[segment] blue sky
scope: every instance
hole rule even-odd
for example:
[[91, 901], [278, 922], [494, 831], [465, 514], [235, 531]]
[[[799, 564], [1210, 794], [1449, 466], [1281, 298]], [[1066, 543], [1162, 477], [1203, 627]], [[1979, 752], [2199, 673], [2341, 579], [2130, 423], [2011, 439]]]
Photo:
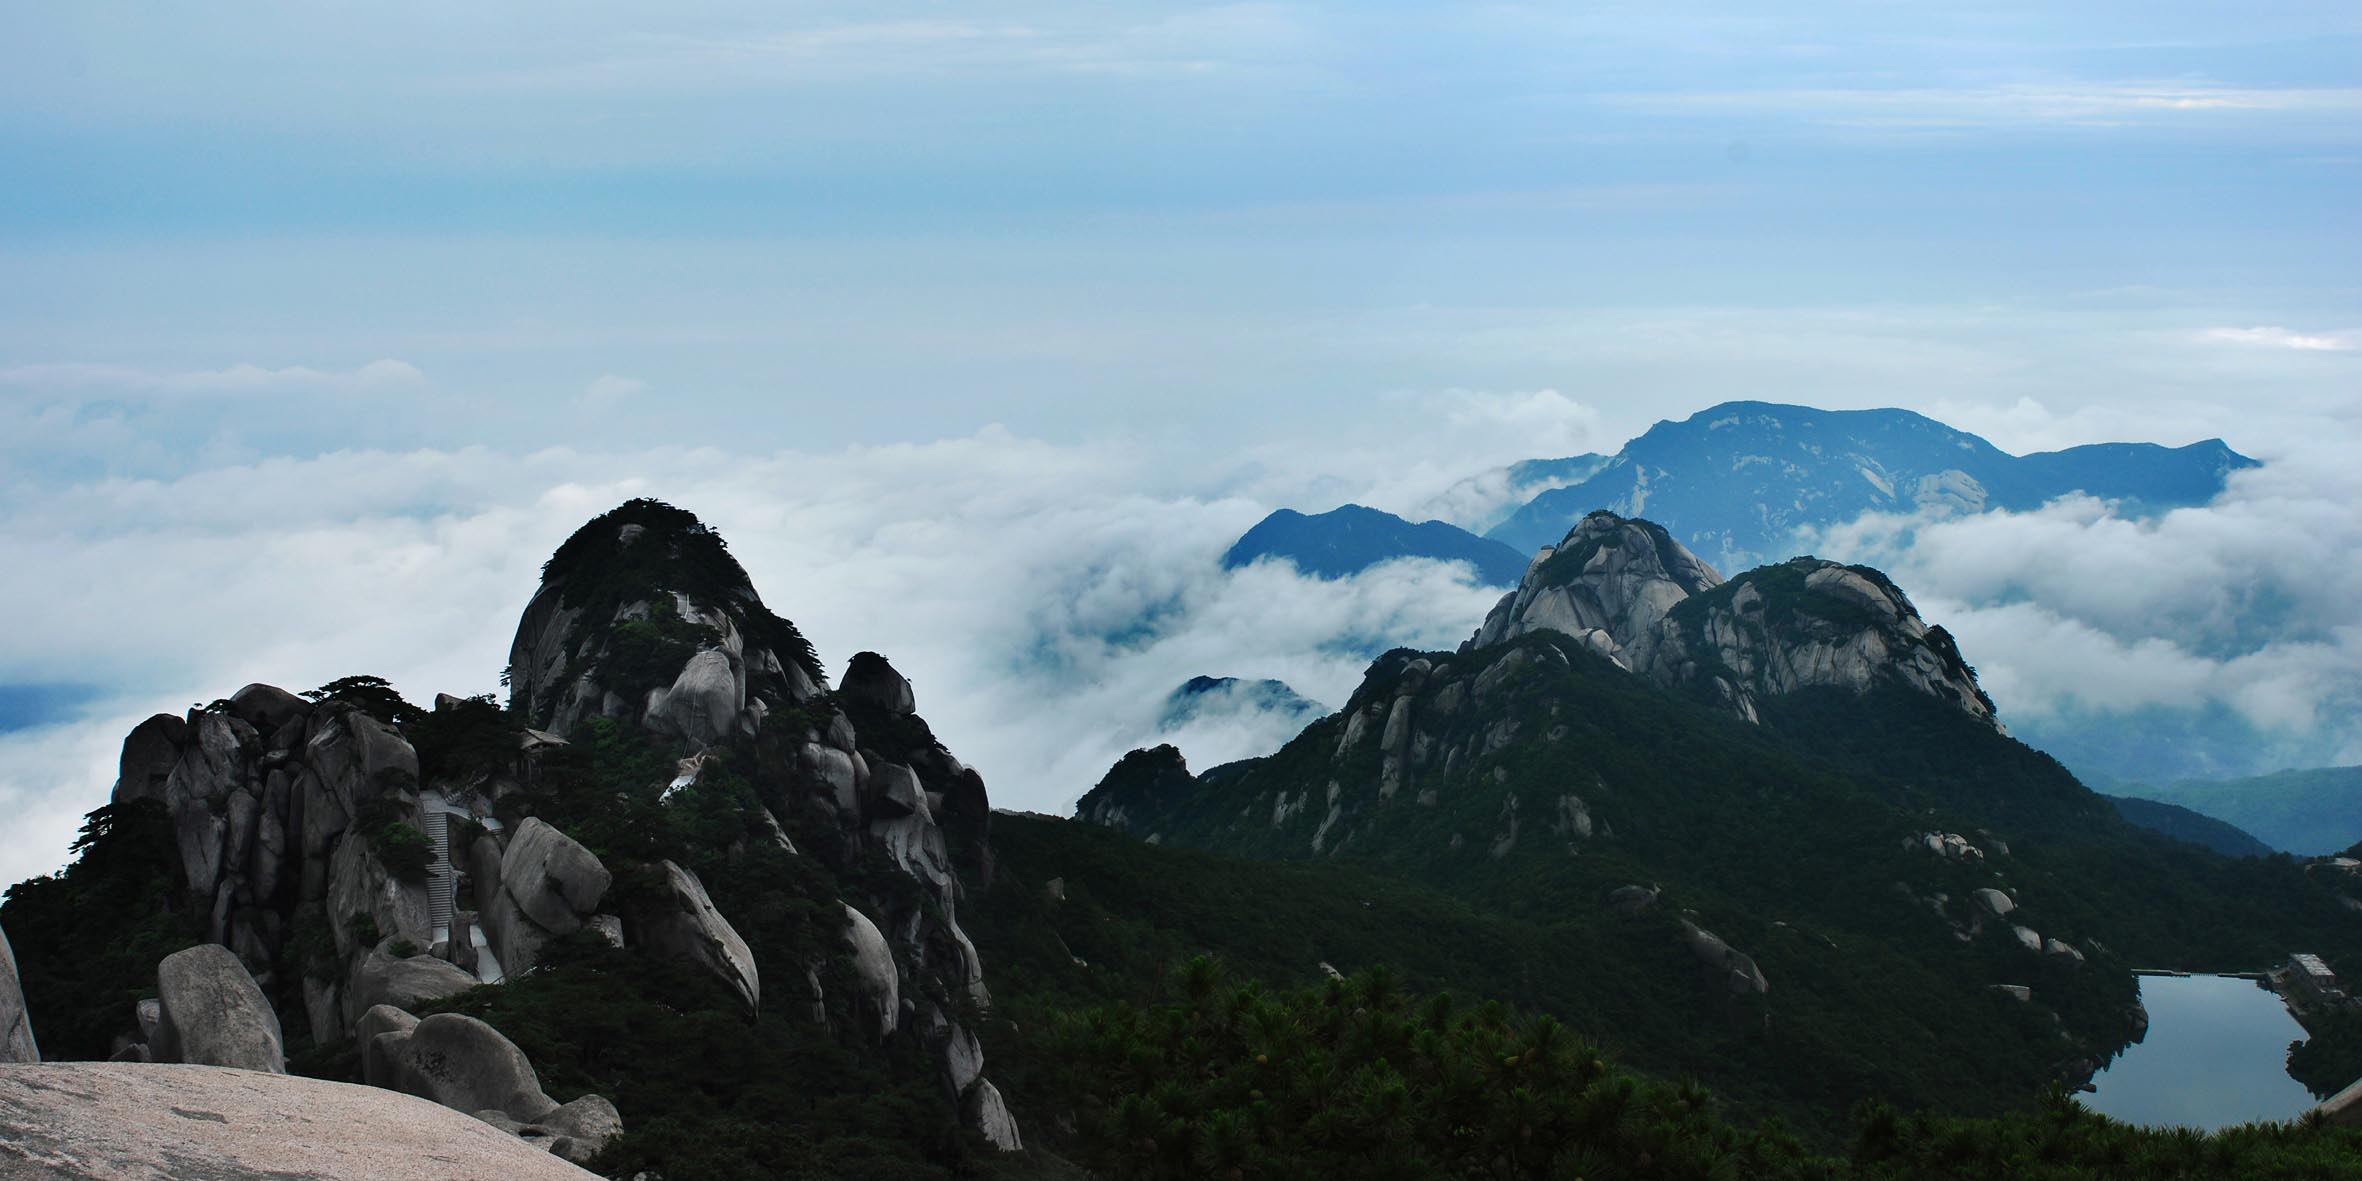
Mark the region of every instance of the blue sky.
[[[427, 379], [353, 424], [291, 416], [206, 431], [222, 454], [539, 439], [696, 442], [701, 433], [630, 403], [573, 413], [592, 384], [746, 412], [794, 402], [798, 419], [741, 441], [881, 441], [907, 437], [908, 417], [869, 413], [881, 401], [957, 434], [991, 422], [1065, 439], [1145, 421], [1221, 443], [1245, 414], [1265, 433], [1307, 429], [1389, 390], [1557, 388], [1600, 406], [1618, 433], [1727, 391], [1866, 405], [1915, 396], [1893, 373], [1958, 349], [2048, 373], [1937, 393], [2072, 408], [2128, 375], [2104, 355], [2128, 327], [2187, 334], [2223, 326], [2342, 332], [2357, 324], [2355, 193], [2362, 175], [2362, 25], [2351, 5], [1877, 5], [574, 5], [493, 16], [470, 6], [255, 5], [233, 10], [15, 4], [1, 57], [0, 358], [16, 366], [107, 363], [167, 373], [405, 363]], [[1813, 332], [1816, 317], [1929, 313], [1942, 322], [1876, 332], [1821, 369], [1719, 348], [1571, 339], [1649, 311], [1697, 334]], [[2025, 326], [2062, 325], [2099, 355], [2046, 356]], [[183, 455], [195, 423], [133, 428]], [[60, 397], [57, 384], [18, 377], [14, 397]]]
[[[2234, 512], [2146, 532], [2063, 510], [2056, 543], [2171, 556], [2288, 520], [2336, 541], [2353, 521], [2340, 460], [2362, 443], [2362, 11], [2349, 4], [717, 4], [713, 5], [0, 4], [0, 610], [44, 623], [1, 638], [0, 807], [27, 818], [0, 846], [0, 879], [43, 862], [104, 792], [124, 725], [261, 678], [299, 686], [375, 670], [414, 693], [487, 691], [539, 559], [576, 523], [628, 494], [664, 495], [709, 517], [831, 659], [874, 646], [920, 674], [923, 709], [1010, 802], [1060, 808], [1136, 733], [1131, 718], [1189, 675], [1277, 676], [1334, 698], [1359, 672], [1322, 643], [1373, 627], [1448, 645], [1484, 598], [1440, 574], [1321, 590], [1207, 582], [1210, 556], [1266, 510], [1357, 501], [1415, 514], [1463, 477], [1520, 458], [1616, 447], [1652, 422], [1733, 398], [1915, 408], [2019, 451], [2110, 439], [2224, 439], [2274, 465]], [[2261, 680], [2161, 630], [2210, 614], [1987, 600], [1964, 588], [1949, 602], [1988, 619], [1977, 660], [2028, 705], [2230, 708], [2293, 719], [2288, 662], [2316, 660], [2328, 685], [2362, 684], [2362, 638], [2288, 652]], [[1893, 560], [1937, 603], [1990, 553], [1963, 533]], [[1110, 652], [1089, 637], [1147, 607], [1196, 623], [1137, 650]], [[2340, 636], [2342, 583], [2295, 565], [2274, 574], [2320, 604], [2309, 634]], [[1063, 707], [1088, 742], [996, 704], [1084, 691]], [[2123, 692], [2094, 704], [2062, 680], [2097, 667]], [[1022, 682], [1038, 667], [1068, 669], [1071, 685]], [[1270, 737], [1207, 736], [1221, 754]], [[2203, 569], [2249, 570], [2228, 548]]]

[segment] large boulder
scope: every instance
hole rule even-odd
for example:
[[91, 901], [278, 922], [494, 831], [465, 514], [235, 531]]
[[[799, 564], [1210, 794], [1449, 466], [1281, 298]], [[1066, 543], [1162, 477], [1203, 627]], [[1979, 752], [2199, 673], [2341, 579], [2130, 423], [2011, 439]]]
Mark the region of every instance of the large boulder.
[[4, 931], [0, 931], [0, 1063], [34, 1063], [40, 1060], [24, 999], [17, 967]]
[[483, 874], [477, 877], [481, 920], [504, 973], [516, 975], [533, 968], [547, 939], [577, 930], [597, 912], [613, 877], [592, 852], [537, 817], [521, 823], [499, 860], [496, 889], [485, 889]]
[[290, 722], [307, 718], [315, 708], [312, 703], [284, 689], [265, 684], [255, 683], [244, 686], [229, 698], [231, 712], [254, 726], [260, 734], [271, 735]]
[[251, 976], [233, 953], [219, 944], [201, 944], [164, 957], [157, 970], [161, 1046], [153, 1047], [161, 1060], [283, 1074], [286, 1070], [280, 1020]]
[[0, 1070], [0, 1176], [53, 1181], [280, 1178], [289, 1181], [404, 1181], [425, 1176], [444, 1181], [585, 1181], [596, 1176], [465, 1115], [407, 1095], [364, 1086], [196, 1065], [61, 1063]]
[[760, 993], [759, 974], [750, 948], [713, 904], [701, 881], [691, 872], [668, 860], [656, 866], [662, 878], [653, 894], [635, 900], [627, 911], [629, 943], [650, 952], [690, 963], [728, 986], [752, 1012], [759, 1011]]
[[186, 740], [189, 725], [179, 715], [157, 714], [136, 726], [126, 738], [120, 756], [118, 781], [113, 791], [112, 802], [119, 804], [142, 798], [164, 799], [166, 780], [179, 756], [179, 749]]
[[395, 956], [382, 947], [370, 949], [355, 965], [341, 999], [348, 1021], [354, 1021], [374, 1007], [387, 1006], [407, 1010], [462, 992], [480, 983], [473, 974], [447, 961], [421, 954], [404, 957]]
[[915, 711], [915, 696], [909, 681], [896, 671], [883, 655], [863, 650], [851, 659], [839, 690], [841, 696], [871, 705], [889, 714], [908, 715]]
[[406, 1010], [382, 1004], [370, 1008], [354, 1023], [353, 1036], [361, 1057], [363, 1080], [371, 1086], [400, 1090], [401, 1075], [400, 1056], [409, 1035], [420, 1021]]
[[1733, 948], [1713, 933], [1684, 920], [1681, 925], [1685, 943], [1707, 972], [1734, 996], [1761, 995], [1768, 991], [1767, 979], [1750, 956]]
[[511, 1041], [480, 1019], [447, 1012], [427, 1017], [406, 1031], [379, 1032], [372, 1045], [384, 1046], [392, 1076], [386, 1080], [397, 1088], [463, 1112], [498, 1111], [522, 1122], [532, 1122], [557, 1110], [560, 1105], [544, 1093], [531, 1062]]
[[744, 708], [744, 679], [734, 664], [731, 653], [718, 648], [705, 648], [692, 654], [669, 687], [650, 691], [644, 722], [650, 729], [672, 734], [701, 745], [722, 741], [737, 731]]
[[1016, 1121], [998, 1090], [989, 1080], [979, 1080], [968, 1096], [965, 1105], [971, 1122], [989, 1143], [1004, 1152], [1021, 1151], [1023, 1146]]
[[877, 1036], [883, 1038], [892, 1034], [899, 1023], [900, 1010], [898, 972], [891, 950], [883, 934], [865, 914], [845, 903], [844, 908], [848, 919], [847, 936], [862, 1003], [868, 1007], [876, 1022]]
[[355, 1032], [363, 1036], [363, 1074], [370, 1084], [408, 1092], [465, 1113], [548, 1151], [577, 1162], [588, 1161], [623, 1130], [621, 1117], [611, 1102], [598, 1095], [585, 1095], [561, 1105], [544, 1092], [529, 1059], [511, 1042], [483, 1021], [457, 1014], [438, 1014], [419, 1021], [390, 1006], [377, 1006], [364, 1015]]
[[502, 888], [532, 920], [553, 934], [565, 934], [576, 928], [597, 909], [613, 878], [594, 853], [537, 817], [523, 821], [504, 852], [501, 869]]

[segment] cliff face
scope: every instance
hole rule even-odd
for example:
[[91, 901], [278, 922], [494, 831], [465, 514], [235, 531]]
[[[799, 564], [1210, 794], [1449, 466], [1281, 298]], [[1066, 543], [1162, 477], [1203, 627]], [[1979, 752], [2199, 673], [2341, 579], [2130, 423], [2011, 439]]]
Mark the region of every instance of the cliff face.
[[1883, 683], [1935, 697], [1992, 726], [1994, 709], [1946, 631], [1926, 625], [1903, 592], [1880, 572], [1807, 557], [1749, 571], [1727, 582], [1656, 524], [1601, 511], [1588, 514], [1557, 546], [1543, 549], [1517, 588], [1499, 602], [1464, 650], [1482, 649], [1545, 628], [1562, 633], [1661, 687], [1688, 690], [1749, 721], [1757, 721], [1760, 698], [1816, 687], [1835, 687], [1859, 694]]
[[248, 685], [212, 710], [151, 717], [126, 737], [113, 803], [146, 799], [160, 802], [171, 816], [188, 891], [206, 910], [208, 939], [231, 948], [263, 987], [295, 997], [315, 1040], [332, 1040], [350, 1027], [341, 1003], [363, 956], [378, 942], [406, 941], [422, 949], [433, 943], [427, 879], [388, 868], [380, 839], [399, 825], [414, 835], [423, 828], [417, 751], [395, 728], [343, 700], [314, 703], [270, 685]]

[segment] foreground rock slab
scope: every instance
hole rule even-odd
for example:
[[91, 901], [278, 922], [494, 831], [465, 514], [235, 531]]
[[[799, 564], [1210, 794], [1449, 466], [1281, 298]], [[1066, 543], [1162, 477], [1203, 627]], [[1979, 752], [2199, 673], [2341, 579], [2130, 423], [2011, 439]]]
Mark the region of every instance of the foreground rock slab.
[[218, 1181], [262, 1177], [286, 1181], [399, 1181], [429, 1177], [447, 1181], [578, 1181], [592, 1174], [469, 1116], [411, 1096], [374, 1088], [226, 1068], [176, 1064], [62, 1063], [0, 1066], [0, 1180], [127, 1181]]

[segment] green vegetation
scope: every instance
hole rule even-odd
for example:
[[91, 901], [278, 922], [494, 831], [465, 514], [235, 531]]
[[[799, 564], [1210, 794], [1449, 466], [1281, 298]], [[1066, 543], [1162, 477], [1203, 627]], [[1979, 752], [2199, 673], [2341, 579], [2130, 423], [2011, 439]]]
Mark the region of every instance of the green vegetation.
[[2287, 1060], [2289, 1074], [2303, 1084], [2318, 1098], [2326, 1099], [2362, 1079], [2362, 1009], [2342, 1008], [2308, 1013], [2303, 1019], [2308, 1039], [2291, 1044]]
[[406, 880], [416, 881], [425, 879], [434, 858], [433, 842], [427, 835], [403, 819], [409, 809], [400, 799], [390, 796], [381, 796], [362, 801], [352, 821], [352, 830], [369, 842], [371, 850], [389, 873]]
[[671, 596], [659, 596], [650, 601], [646, 616], [620, 623], [609, 632], [607, 642], [589, 663], [588, 674], [603, 684], [630, 686], [669, 683], [698, 649], [719, 645], [722, 636], [712, 627], [683, 620]]
[[2243, 857], [2269, 857], [2274, 852], [2272, 848], [2236, 827], [2184, 807], [2134, 797], [2110, 795], [2106, 798], [2126, 820], [2139, 826], [2228, 856]]
[[186, 891], [171, 819], [163, 805], [149, 799], [98, 808], [89, 814], [72, 848], [77, 861], [58, 875], [33, 878], [7, 888], [0, 921], [14, 947], [27, 1006], [45, 1059], [104, 1059], [112, 1053], [114, 1036], [130, 1028], [134, 1003], [155, 994], [156, 965], [164, 956], [203, 941], [202, 919], [185, 913]]
[[456, 700], [423, 715], [408, 727], [407, 734], [420, 759], [420, 779], [427, 784], [470, 784], [497, 774], [514, 773], [518, 770], [518, 738], [516, 726], [489, 694]]
[[1755, 1176], [1792, 1171], [1805, 1152], [1794, 1138], [1742, 1134], [1716, 1117], [1704, 1088], [1646, 1081], [1606, 1065], [1597, 1052], [1550, 1018], [1526, 1019], [1497, 1003], [1462, 1009], [1448, 992], [1424, 999], [1405, 993], [1384, 968], [1287, 992], [1227, 981], [1219, 962], [1200, 957], [1182, 966], [1170, 996], [1150, 1005], [1114, 1004], [1063, 1022], [1050, 1039], [1062, 1064], [1059, 1090], [1076, 1106], [1085, 1162], [1108, 1175], [1135, 1177], [1338, 1177], [1455, 1178], [1608, 1176], [1635, 1171], [1667, 1176]]
[[2214, 1135], [2134, 1129], [2089, 1112], [2055, 1089], [2033, 1108], [1988, 1121], [1900, 1113], [1880, 1103], [1863, 1105], [1841, 1145], [1818, 1150], [1773, 1120], [1751, 1126], [1732, 1120], [1704, 1087], [1632, 1076], [1551, 1019], [1406, 992], [1381, 969], [1284, 991], [1228, 979], [1219, 962], [1200, 957], [1180, 966], [1166, 987], [1147, 1000], [1103, 1005], [1061, 1020], [1049, 1039], [1058, 1065], [1043, 1081], [1074, 1122], [1070, 1152], [1106, 1175], [1133, 1177], [1536, 1178], [2056, 1178], [2322, 1178], [2362, 1176], [2362, 1131], [2313, 1122], [2238, 1127]]
[[371, 675], [356, 675], [337, 679], [300, 695], [315, 702], [340, 701], [353, 706], [388, 725], [405, 726], [426, 716], [425, 712], [406, 700], [383, 678]]

